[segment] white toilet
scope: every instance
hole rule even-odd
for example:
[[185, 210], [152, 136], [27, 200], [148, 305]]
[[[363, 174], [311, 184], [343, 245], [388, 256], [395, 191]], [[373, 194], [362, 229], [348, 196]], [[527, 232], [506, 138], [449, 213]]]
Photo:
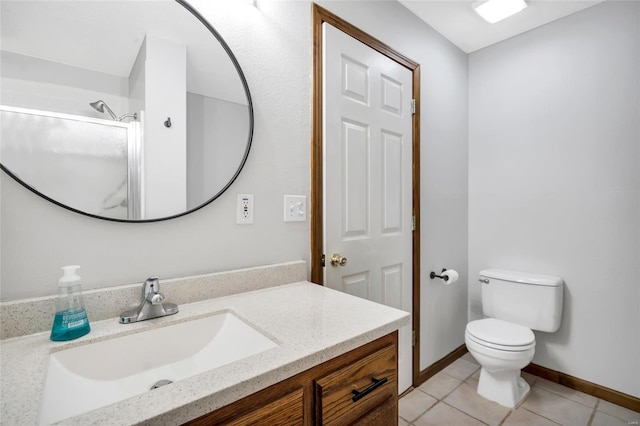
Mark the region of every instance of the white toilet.
[[535, 350], [535, 337], [531, 329], [547, 332], [555, 332], [560, 326], [563, 302], [563, 280], [558, 277], [496, 269], [488, 269], [480, 272], [483, 314], [489, 318], [468, 322], [465, 333], [465, 343], [468, 350], [482, 367], [477, 392], [483, 397], [508, 407], [514, 407], [520, 404], [529, 393], [530, 387], [520, 375], [520, 370], [530, 363], [533, 358]]

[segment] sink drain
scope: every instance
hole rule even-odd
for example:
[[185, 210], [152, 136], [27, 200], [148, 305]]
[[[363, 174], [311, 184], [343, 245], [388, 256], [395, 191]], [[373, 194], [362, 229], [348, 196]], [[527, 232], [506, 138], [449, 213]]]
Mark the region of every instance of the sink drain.
[[151, 386], [150, 390], [153, 390], [163, 386], [169, 385], [169, 384], [173, 383], [173, 381], [165, 379], [161, 380], [160, 380], [153, 385]]

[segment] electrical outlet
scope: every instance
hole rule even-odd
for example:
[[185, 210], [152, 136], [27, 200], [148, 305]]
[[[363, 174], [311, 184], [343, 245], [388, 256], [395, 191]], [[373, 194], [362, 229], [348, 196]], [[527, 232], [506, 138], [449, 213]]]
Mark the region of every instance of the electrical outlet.
[[288, 195], [284, 195], [284, 222], [302, 222], [306, 221], [306, 210], [307, 212], [306, 203], [306, 196]]
[[237, 224], [253, 224], [254, 211], [253, 194], [238, 194], [237, 199]]

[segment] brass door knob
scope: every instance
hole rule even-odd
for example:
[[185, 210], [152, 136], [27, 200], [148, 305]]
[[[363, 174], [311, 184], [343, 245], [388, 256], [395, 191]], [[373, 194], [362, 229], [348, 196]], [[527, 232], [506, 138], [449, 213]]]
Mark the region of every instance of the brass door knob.
[[347, 258], [342, 256], [338, 253], [334, 253], [331, 257], [330, 261], [331, 261], [332, 266], [345, 266], [347, 263]]

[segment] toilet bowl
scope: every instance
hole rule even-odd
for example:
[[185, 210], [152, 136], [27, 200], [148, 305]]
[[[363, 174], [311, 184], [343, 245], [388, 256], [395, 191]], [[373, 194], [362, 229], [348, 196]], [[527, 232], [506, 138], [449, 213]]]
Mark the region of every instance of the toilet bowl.
[[530, 386], [520, 375], [520, 370], [530, 363], [533, 358], [535, 350], [535, 336], [529, 328], [523, 326], [492, 318], [468, 322], [465, 334], [465, 343], [469, 351], [481, 366], [480, 378], [477, 390], [478, 394], [488, 399], [508, 407], [515, 407], [521, 403], [530, 391]]

